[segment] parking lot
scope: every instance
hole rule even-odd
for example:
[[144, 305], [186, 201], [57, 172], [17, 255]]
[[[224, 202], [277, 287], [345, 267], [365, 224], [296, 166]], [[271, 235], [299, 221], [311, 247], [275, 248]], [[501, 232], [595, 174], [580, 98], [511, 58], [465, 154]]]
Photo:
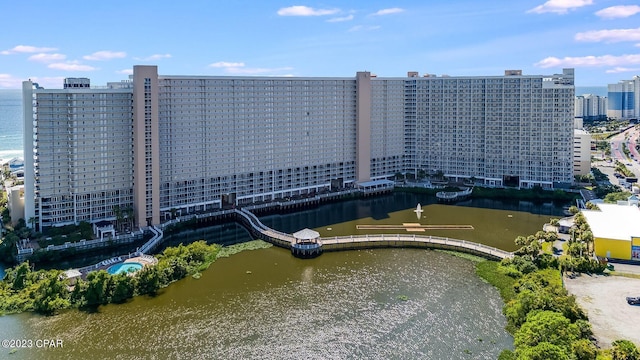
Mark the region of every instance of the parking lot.
[[640, 345], [640, 305], [627, 305], [626, 296], [640, 296], [640, 279], [619, 276], [591, 275], [582, 274], [572, 279], [565, 277], [565, 286], [568, 291], [576, 296], [578, 303], [587, 313], [600, 347], [606, 348], [610, 347], [612, 342], [619, 339], [626, 339]]

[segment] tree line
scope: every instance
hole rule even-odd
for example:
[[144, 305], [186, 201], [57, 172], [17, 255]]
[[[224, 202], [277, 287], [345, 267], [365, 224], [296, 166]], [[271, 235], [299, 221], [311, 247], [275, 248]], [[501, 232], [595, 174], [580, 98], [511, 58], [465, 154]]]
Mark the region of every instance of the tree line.
[[562, 271], [575, 271], [593, 273], [603, 272], [607, 266], [593, 259], [593, 236], [583, 216], [578, 213], [566, 254], [558, 257], [542, 251], [544, 242], [554, 242], [557, 238], [556, 233], [540, 231], [534, 235], [517, 237], [515, 243], [521, 247], [514, 252], [514, 257], [505, 259], [499, 263], [486, 261], [478, 264], [478, 274], [499, 288], [505, 304], [503, 312], [507, 320], [507, 330], [513, 334], [515, 350], [504, 350], [500, 355], [499, 360], [545, 360], [549, 359], [584, 360], [608, 359], [615, 360], [640, 360], [640, 353], [636, 345], [626, 339], [613, 342], [611, 349], [598, 349], [587, 315], [577, 303], [574, 295], [569, 294], [562, 284]]
[[111, 303], [122, 303], [136, 295], [156, 295], [159, 290], [173, 282], [190, 275], [199, 276], [200, 271], [204, 270], [215, 260], [220, 249], [219, 245], [208, 245], [202, 240], [186, 245], [166, 248], [161, 255], [157, 255], [158, 263], [154, 266], [147, 266], [135, 273], [124, 273], [113, 275], [104, 270], [92, 272], [72, 285], [61, 270], [32, 270], [28, 262], [24, 262], [17, 266], [7, 270], [4, 278], [0, 283], [0, 313], [10, 313], [32, 311], [48, 315], [55, 314], [64, 309], [75, 308], [90, 308]]

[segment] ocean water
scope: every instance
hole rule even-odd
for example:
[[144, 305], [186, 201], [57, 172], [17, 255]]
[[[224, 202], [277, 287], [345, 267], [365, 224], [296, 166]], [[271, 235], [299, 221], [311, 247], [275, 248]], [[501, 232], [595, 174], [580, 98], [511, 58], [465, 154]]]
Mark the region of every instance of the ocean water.
[[8, 160], [14, 157], [23, 157], [23, 139], [22, 116], [22, 95], [21, 90], [10, 90], [0, 89], [0, 159]]
[[607, 86], [576, 86], [575, 93], [577, 95], [591, 94], [596, 95], [603, 97], [609, 96], [608, 95], [608, 90]]

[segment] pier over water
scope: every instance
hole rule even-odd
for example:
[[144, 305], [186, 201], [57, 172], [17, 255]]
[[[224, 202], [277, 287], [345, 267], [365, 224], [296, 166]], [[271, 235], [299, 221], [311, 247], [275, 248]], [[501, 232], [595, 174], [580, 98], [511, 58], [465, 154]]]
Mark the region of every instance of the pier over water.
[[[310, 239], [299, 239], [293, 234], [289, 234], [272, 229], [261, 223], [255, 215], [244, 209], [235, 209], [234, 213], [237, 221], [255, 237], [281, 247], [291, 249], [293, 254], [298, 257], [312, 257], [320, 255], [324, 251], [337, 251], [344, 250], [391, 247], [440, 249], [457, 251], [480, 256], [493, 260], [501, 260], [505, 258], [513, 257], [513, 253], [485, 245], [469, 241], [428, 235], [403, 234], [377, 234], [340, 236]], [[310, 232], [306, 229], [296, 233]]]

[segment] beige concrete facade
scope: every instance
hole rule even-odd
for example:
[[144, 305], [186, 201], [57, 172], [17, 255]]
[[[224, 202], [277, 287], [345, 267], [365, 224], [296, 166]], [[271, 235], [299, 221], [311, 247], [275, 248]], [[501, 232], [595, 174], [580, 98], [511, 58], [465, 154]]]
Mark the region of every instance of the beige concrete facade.
[[574, 161], [573, 163], [574, 175], [588, 175], [591, 170], [591, 135], [586, 131], [582, 129], [574, 129]]
[[372, 91], [371, 84], [371, 74], [368, 72], [358, 72], [356, 76], [356, 92], [357, 96], [356, 105], [356, 182], [365, 182], [370, 180], [371, 172], [371, 98]]
[[[31, 81], [24, 81], [22, 85], [23, 107], [23, 137], [24, 159], [25, 164], [24, 171], [25, 179], [35, 179], [34, 149], [33, 145], [34, 137], [34, 120], [33, 103], [34, 95], [33, 91], [34, 85]], [[26, 220], [36, 216], [35, 191], [35, 183], [32, 181], [25, 181], [24, 188], [24, 197], [29, 200], [25, 201], [23, 206], [24, 216]], [[28, 224], [29, 228], [34, 225]]]
[[[382, 78], [360, 71], [353, 77], [322, 77], [159, 76], [157, 66], [136, 66], [129, 82], [113, 83], [107, 88], [86, 88], [49, 90], [26, 88], [24, 97], [38, 102], [36, 108], [25, 106], [25, 128], [33, 132], [36, 163], [25, 161], [25, 208], [35, 204], [35, 215], [44, 227], [84, 221], [114, 220], [113, 207], [133, 208], [137, 226], [155, 225], [175, 215], [217, 209], [225, 204], [237, 206], [350, 187], [361, 181], [388, 179], [399, 173], [419, 174], [439, 171], [453, 179], [470, 179], [491, 186], [502, 186], [507, 179], [511, 186], [530, 187], [538, 185], [548, 188], [572, 182], [573, 70], [564, 69], [562, 74], [525, 76], [511, 70], [506, 76], [421, 77], [414, 71], [406, 77]], [[31, 202], [27, 185], [36, 185]], [[25, 150], [34, 145], [25, 140]]]
[[159, 203], [160, 195], [159, 170], [160, 159], [159, 152], [158, 99], [158, 79], [157, 66], [134, 66], [133, 109], [133, 118], [134, 155], [134, 203], [135, 221], [138, 226], [156, 225], [160, 223]]
[[[14, 227], [17, 225], [19, 219], [24, 217], [24, 207], [25, 203], [24, 198], [24, 185], [18, 185], [6, 189], [7, 194], [8, 206], [9, 210], [10, 208], [11, 223]], [[27, 222], [30, 218], [25, 219]]]

